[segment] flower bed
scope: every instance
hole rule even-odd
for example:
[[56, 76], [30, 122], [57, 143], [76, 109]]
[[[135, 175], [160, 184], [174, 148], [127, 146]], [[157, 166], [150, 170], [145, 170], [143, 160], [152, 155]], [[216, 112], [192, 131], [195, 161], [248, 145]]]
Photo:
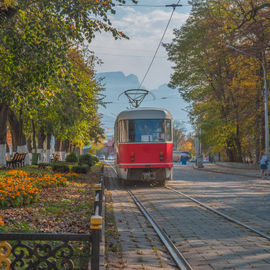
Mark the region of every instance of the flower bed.
[[72, 180], [78, 175], [74, 173], [62, 174], [58, 173], [56, 174], [46, 173], [48, 172], [40, 173], [31, 173], [20, 170], [12, 170], [7, 172], [5, 176], [0, 177], [0, 208], [15, 207], [29, 204], [36, 201], [42, 189], [52, 187], [67, 186], [68, 180]]
[[[96, 172], [91, 172], [86, 175], [79, 175], [72, 173], [61, 175], [69, 180], [63, 185], [39, 188], [40, 193], [38, 193], [37, 201], [29, 204], [23, 204], [17, 207], [0, 207], [0, 232], [4, 233], [13, 232], [42, 232], [47, 233], [51, 232], [58, 233], [90, 233], [90, 217], [93, 212], [95, 193], [93, 185], [99, 181], [99, 172], [96, 168]], [[52, 173], [48, 170], [45, 172], [34, 168], [22, 168], [29, 173], [31, 177], [40, 177], [43, 175]]]

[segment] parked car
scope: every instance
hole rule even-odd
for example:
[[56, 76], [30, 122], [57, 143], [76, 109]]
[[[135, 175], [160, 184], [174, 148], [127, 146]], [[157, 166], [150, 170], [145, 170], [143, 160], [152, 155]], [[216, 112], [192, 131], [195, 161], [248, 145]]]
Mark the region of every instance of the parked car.
[[191, 158], [191, 156], [188, 152], [180, 151], [173, 151], [173, 162], [180, 162], [183, 157], [185, 157], [187, 161]]
[[173, 151], [173, 162], [180, 162], [181, 160], [181, 152], [179, 151]]
[[182, 151], [184, 152], [180, 152], [181, 158], [184, 157], [185, 157], [188, 161], [191, 157], [190, 153], [186, 152]]
[[109, 154], [107, 160], [114, 160], [115, 159], [114, 154]]
[[99, 156], [99, 160], [105, 160], [105, 156], [106, 155], [102, 154]]

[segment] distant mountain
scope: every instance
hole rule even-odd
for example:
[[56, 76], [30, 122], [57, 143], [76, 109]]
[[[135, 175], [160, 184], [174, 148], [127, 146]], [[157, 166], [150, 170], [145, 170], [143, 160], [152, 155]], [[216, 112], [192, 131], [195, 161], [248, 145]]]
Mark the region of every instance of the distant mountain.
[[138, 88], [140, 83], [136, 75], [131, 74], [127, 76], [125, 76], [123, 72], [107, 72], [105, 73], [98, 73], [97, 76], [99, 78], [103, 78], [103, 83], [106, 89], [106, 95], [108, 98], [115, 97], [116, 92], [118, 95], [120, 94], [124, 91], [128, 89], [131, 89]]
[[[107, 108], [100, 107], [98, 111], [104, 115], [102, 120], [106, 133], [111, 135], [113, 132], [113, 127], [116, 116], [123, 110], [127, 109], [129, 106], [128, 100], [124, 95], [118, 96], [124, 91], [130, 89], [135, 89], [139, 87], [139, 81], [136, 75], [132, 74], [127, 76], [122, 72], [108, 72], [104, 73], [98, 73], [96, 78], [103, 78], [102, 82], [105, 89], [103, 93], [106, 96], [104, 101], [109, 103], [105, 107]], [[188, 123], [188, 117], [186, 111], [184, 111], [188, 104], [182, 99], [177, 91], [173, 89], [169, 88], [167, 84], [164, 84], [155, 89], [150, 90], [152, 95], [148, 95], [142, 103], [140, 107], [159, 107], [167, 109], [172, 113], [174, 120], [176, 120], [184, 122], [187, 130], [189, 133], [192, 129]]]

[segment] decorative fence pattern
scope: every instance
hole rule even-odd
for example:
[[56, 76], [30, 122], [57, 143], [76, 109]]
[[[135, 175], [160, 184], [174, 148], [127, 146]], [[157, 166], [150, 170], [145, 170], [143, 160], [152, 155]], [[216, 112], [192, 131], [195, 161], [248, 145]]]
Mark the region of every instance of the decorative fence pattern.
[[99, 270], [99, 265], [101, 233], [103, 220], [101, 215], [103, 204], [102, 206], [104, 187], [104, 166], [102, 170], [99, 184], [95, 184], [96, 194], [94, 204], [94, 212], [90, 219], [91, 229], [92, 230], [91, 234], [74, 234], [40, 233], [0, 233], [0, 269], [9, 270], [59, 270], [67, 269], [70, 270], [76, 269], [81, 270], [86, 269]]

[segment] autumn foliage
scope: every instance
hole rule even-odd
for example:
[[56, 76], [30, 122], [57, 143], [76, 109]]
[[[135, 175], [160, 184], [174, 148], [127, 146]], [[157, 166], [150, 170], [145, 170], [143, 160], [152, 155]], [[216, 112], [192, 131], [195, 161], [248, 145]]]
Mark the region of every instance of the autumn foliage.
[[[193, 9], [185, 25], [174, 31], [174, 39], [172, 43], [165, 45], [170, 59], [174, 64], [174, 71], [172, 75], [170, 85], [178, 89], [183, 98], [191, 104], [190, 116], [197, 130], [199, 130], [204, 150], [223, 154], [224, 158], [230, 161], [258, 161], [260, 151], [264, 149], [265, 138], [264, 101], [264, 76], [261, 62], [269, 72], [270, 62], [269, 48], [270, 36], [270, 5], [263, 5], [268, 1], [256, 0], [247, 1], [239, 0], [235, 1], [229, 0], [192, 0]], [[231, 45], [245, 53], [244, 55], [232, 49], [227, 45]]]

